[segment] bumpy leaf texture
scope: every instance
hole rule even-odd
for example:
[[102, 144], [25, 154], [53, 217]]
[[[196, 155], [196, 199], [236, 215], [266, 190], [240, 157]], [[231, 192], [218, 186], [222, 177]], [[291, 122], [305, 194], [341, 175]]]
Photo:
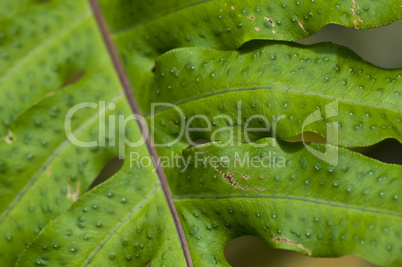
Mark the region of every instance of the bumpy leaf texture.
[[[97, 2], [63, 0], [2, 0], [0, 5], [0, 261], [2, 266], [140, 266], [150, 263], [154, 266], [228, 266], [222, 250], [229, 240], [244, 235], [255, 235], [275, 248], [293, 250], [310, 256], [331, 257], [354, 254], [381, 266], [402, 266], [402, 167], [367, 158], [345, 148], [368, 146], [390, 137], [402, 142], [402, 71], [381, 69], [364, 61], [347, 49], [330, 44], [303, 46], [290, 42], [312, 35], [331, 22], [361, 30], [389, 24], [402, 17], [402, 3], [398, 0], [292, 1], [240, 0], [226, 1], [166, 0], [162, 1], [98, 0], [109, 31], [104, 29]], [[132, 166], [129, 156], [133, 153], [145, 159], [156, 155], [149, 142], [134, 147], [126, 146], [116, 118], [138, 112], [137, 104], [152, 127], [154, 144], [173, 144], [156, 150], [160, 156], [178, 155], [188, 162], [188, 166], [166, 166], [162, 172], [152, 164]], [[317, 151], [334, 151], [340, 154], [336, 167], [319, 159], [303, 143], [290, 143], [289, 139], [309, 131], [327, 139], [328, 125], [337, 125], [339, 147], [329, 144], [308, 144]], [[251, 133], [252, 144], [240, 134], [248, 119], [257, 113], [277, 120], [277, 131], [255, 131]], [[90, 186], [106, 163], [120, 155], [119, 142], [125, 145], [125, 161], [121, 170], [105, 182], [89, 190]], [[185, 119], [198, 115], [213, 122], [211, 130], [190, 133], [191, 140], [203, 140], [197, 147], [179, 134]], [[268, 156], [284, 160], [276, 165], [248, 167], [243, 163], [250, 158], [260, 159]], [[144, 141], [144, 129], [135, 123], [128, 123], [124, 133], [131, 140]], [[65, 132], [65, 119], [72, 107], [84, 103], [96, 103], [74, 114], [70, 133]], [[229, 158], [228, 166], [201, 164], [194, 159], [200, 153], [207, 158]], [[153, 112], [151, 104], [162, 102], [176, 104], [183, 113], [179, 114], [174, 108], [160, 107]], [[98, 141], [96, 145], [81, 147], [71, 142], [72, 135], [84, 142]], [[303, 123], [318, 110], [322, 119], [303, 127]], [[332, 111], [325, 108], [335, 101], [338, 107], [336, 116], [325, 118]], [[192, 127], [205, 127], [205, 120], [193, 120]], [[264, 127], [263, 121], [255, 120], [253, 127]], [[111, 38], [120, 56], [114, 54]], [[119, 67], [119, 59], [125, 68], [123, 73]], [[107, 134], [100, 137], [100, 127]]]

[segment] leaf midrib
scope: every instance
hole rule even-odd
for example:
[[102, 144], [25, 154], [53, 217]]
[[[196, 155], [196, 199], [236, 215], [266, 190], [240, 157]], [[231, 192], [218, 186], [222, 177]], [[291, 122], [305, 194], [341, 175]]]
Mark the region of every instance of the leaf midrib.
[[[89, 0], [90, 5], [94, 16], [108, 52], [125, 94], [128, 103], [132, 109], [132, 113], [136, 116], [141, 116], [141, 113], [134, 95], [132, 87], [126, 74], [118, 53], [115, 47], [104, 19], [97, 0]], [[188, 245], [180, 219], [172, 198], [167, 180], [161, 165], [153, 163], [156, 172], [172, 218], [176, 229], [177, 234], [187, 266], [192, 267], [193, 265]], [[150, 156], [154, 158], [159, 158], [150, 138], [146, 138], [145, 141]], [[140, 129], [142, 136], [148, 136], [146, 127], [139, 121], [137, 121], [139, 129]]]

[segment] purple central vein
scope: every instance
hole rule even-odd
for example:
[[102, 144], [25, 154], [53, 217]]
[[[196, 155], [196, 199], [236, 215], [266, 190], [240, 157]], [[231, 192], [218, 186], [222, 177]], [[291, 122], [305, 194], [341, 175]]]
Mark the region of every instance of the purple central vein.
[[[141, 115], [139, 107], [132, 90], [131, 85], [125, 72], [116, 49], [112, 41], [107, 27], [98, 4], [96, 0], [89, 0], [92, 10], [105, 43], [120, 81], [125, 93], [127, 100], [131, 107], [132, 111], [135, 115]], [[191, 267], [193, 266], [189, 249], [181, 223], [171, 195], [165, 174], [160, 164], [154, 164], [157, 173], [168, 205], [175, 224], [176, 229], [180, 240], [181, 245], [187, 265]], [[154, 158], [158, 158], [157, 152], [149, 137], [145, 141], [150, 155]], [[148, 136], [146, 127], [140, 123], [137, 123], [143, 136]]]

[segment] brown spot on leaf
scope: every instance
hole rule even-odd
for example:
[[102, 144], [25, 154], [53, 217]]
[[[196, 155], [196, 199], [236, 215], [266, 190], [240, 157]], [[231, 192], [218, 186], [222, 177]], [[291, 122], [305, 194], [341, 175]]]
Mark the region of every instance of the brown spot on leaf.
[[5, 140], [8, 144], [12, 144], [15, 140], [15, 138], [12, 132], [10, 132], [12, 131], [8, 132], [4, 139], [5, 139]]
[[233, 174], [229, 172], [228, 173], [224, 173], [218, 166], [214, 166], [214, 167], [218, 172], [222, 174], [223, 178], [231, 185], [234, 187], [236, 186], [236, 182], [234, 181]]
[[53, 91], [51, 92], [50, 92], [44, 96], [49, 97], [50, 97], [54, 95], [56, 93]]
[[356, 8], [357, 9], [359, 10], [359, 6], [357, 5], [356, 0], [352, 0], [352, 1]]
[[[247, 186], [245, 187], [235, 181], [234, 175], [230, 172], [224, 173], [219, 167], [215, 165], [214, 167], [216, 171], [218, 171], [222, 176], [223, 180], [227, 182], [229, 184], [238, 189], [243, 189], [241, 190], [248, 191], [261, 192], [266, 191], [266, 189], [262, 187], [251, 187], [251, 188]], [[243, 179], [247, 180], [248, 178], [248, 176], [247, 175], [243, 175]]]
[[248, 15], [247, 18], [254, 20], [256, 19], [254, 16], [250, 15]]
[[269, 22], [272, 26], [275, 26], [275, 23], [273, 22], [274, 21], [267, 17], [264, 17], [265, 20]]
[[350, 8], [351, 11], [353, 16], [361, 23], [363, 23], [363, 21], [355, 12], [353, 8]]
[[74, 193], [71, 189], [71, 187], [70, 183], [67, 183], [67, 199], [72, 199], [74, 203], [77, 199], [78, 199], [80, 190], [80, 182], [77, 182], [76, 189], [76, 190]]
[[354, 29], [360, 29], [360, 27], [355, 23], [357, 22], [353, 21], [352, 22]]
[[228, 183], [235, 187], [236, 186], [236, 182], [234, 181], [233, 174], [229, 172], [227, 174], [223, 174], [224, 178], [228, 181]]
[[304, 31], [308, 33], [310, 32], [305, 28], [305, 27], [301, 20], [299, 19], [298, 18], [298, 23], [299, 25], [303, 30]]
[[51, 170], [51, 166], [49, 164], [46, 168], [46, 173], [47, 177], [50, 177]]
[[302, 249], [303, 250], [309, 255], [307, 256], [311, 256], [312, 254], [311, 250], [308, 249], [301, 244], [298, 243], [287, 239], [286, 238], [282, 238], [279, 237], [275, 238], [272, 240], [278, 243], [284, 243], [295, 246]]

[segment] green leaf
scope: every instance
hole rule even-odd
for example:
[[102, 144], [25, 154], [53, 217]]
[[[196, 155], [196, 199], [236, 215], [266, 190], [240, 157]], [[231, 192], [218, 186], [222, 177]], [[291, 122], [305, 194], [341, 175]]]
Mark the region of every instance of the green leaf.
[[[5, 0], [0, 3], [0, 188], [0, 259], [3, 266], [143, 266], [149, 263], [156, 266], [228, 266], [223, 253], [226, 242], [243, 235], [255, 235], [273, 247], [292, 250], [314, 257], [335, 257], [354, 254], [381, 266], [402, 266], [401, 166], [382, 163], [343, 148], [371, 145], [390, 137], [402, 142], [401, 101], [401, 70], [385, 70], [364, 62], [348, 49], [326, 44], [303, 46], [289, 42], [312, 35], [330, 22], [357, 28], [371, 28], [388, 24], [402, 17], [402, 6], [398, 0], [382, 1], [361, 0], [351, 1], [194, 1], [171, 0], [150, 2], [121, 0], [99, 0], [111, 34], [104, 27], [96, 1], [38, 0]], [[91, 189], [91, 185], [108, 161], [119, 156], [125, 159], [123, 167], [107, 181]], [[145, 115], [155, 144], [173, 144], [158, 148], [159, 159], [142, 125], [132, 122], [121, 125], [121, 119], [138, 113], [137, 104]], [[270, 129], [254, 131], [246, 137], [242, 135], [248, 120], [258, 114], [270, 119]], [[289, 141], [309, 131], [318, 134], [333, 145]], [[189, 120], [198, 116], [210, 120], [212, 129], [179, 137], [182, 129], [208, 126], [204, 120]], [[152, 112], [151, 105], [160, 102], [176, 104], [182, 112], [164, 106]], [[339, 153], [335, 165], [316, 157], [317, 153], [326, 156]], [[72, 108], [87, 103], [72, 116], [70, 133], [67, 122]], [[255, 129], [267, 126], [258, 118], [249, 125]], [[86, 147], [72, 141], [73, 136], [83, 142], [97, 142]], [[127, 140], [144, 142], [133, 148]], [[132, 83], [134, 99], [127, 78]], [[113, 43], [121, 59], [116, 56]]]
[[[0, 260], [4, 266], [11, 266], [22, 251], [42, 229], [47, 224], [61, 213], [81, 195], [87, 191], [90, 185], [107, 162], [118, 155], [118, 146], [99, 146], [84, 148], [71, 143], [65, 131], [65, 118], [68, 111], [78, 103], [105, 101], [105, 107], [97, 109], [87, 108], [74, 114], [72, 122], [72, 133], [78, 140], [87, 141], [97, 140], [100, 122], [105, 119], [106, 125], [105, 132], [109, 134], [109, 129], [115, 122], [110, 122], [110, 116], [126, 115], [131, 113], [112, 65], [88, 6], [85, 2], [58, 1], [44, 5], [21, 7], [12, 18], [2, 17], [8, 24], [1, 24], [3, 55], [0, 67], [1, 71], [0, 88], [1, 92], [0, 105], [2, 123], [0, 127], [1, 138], [0, 149], [0, 200], [2, 204], [0, 208]], [[112, 130], [108, 140], [119, 144], [118, 130]], [[108, 108], [108, 104], [115, 104], [116, 108], [112, 110]], [[133, 131], [139, 134], [138, 129], [130, 130], [127, 134]]]
[[348, 27], [366, 29], [390, 24], [402, 16], [402, 6], [399, 0], [375, 1], [371, 0], [329, 1], [262, 1], [255, 0], [249, 1], [238, 0], [226, 1], [187, 1], [175, 0], [157, 1], [151, 4], [146, 4], [141, 1], [135, 1], [121, 0], [117, 1], [101, 0], [101, 4], [112, 31], [115, 43], [119, 51], [128, 76], [135, 91], [139, 94], [138, 98], [142, 99], [141, 81], [148, 76], [156, 57], [172, 49], [182, 47], [201, 47], [225, 50], [235, 50], [248, 41], [256, 39], [293, 41], [302, 39], [320, 31], [327, 24], [334, 23]]
[[[219, 148], [210, 144], [183, 151], [184, 157], [190, 160], [189, 167], [178, 173], [176, 169], [167, 171], [176, 206], [180, 214], [194, 264], [200, 266], [227, 265], [223, 252], [226, 243], [236, 237], [250, 234], [260, 237], [273, 247], [294, 250], [310, 256], [340, 256], [352, 253], [363, 257], [377, 264], [395, 266], [401, 264], [400, 251], [401, 247], [402, 221], [400, 199], [400, 175], [402, 167], [380, 163], [341, 148], [339, 166], [334, 167], [317, 159], [300, 144], [278, 143], [273, 139], [261, 139], [256, 144], [265, 144], [269, 147], [257, 148], [249, 144]], [[150, 175], [145, 171], [134, 170], [133, 175], [139, 176], [134, 181], [128, 178], [126, 171], [84, 195], [82, 199], [76, 202], [68, 212], [55, 220], [40, 233], [33, 245], [19, 261], [19, 266], [31, 265], [35, 260], [53, 267], [61, 261], [66, 264], [84, 266], [88, 263], [97, 266], [101, 262], [107, 266], [132, 264], [140, 266], [150, 262], [159, 266], [164, 264], [174, 266], [184, 264], [178, 244], [172, 241], [173, 237], [165, 232], [174, 227], [165, 223], [167, 215], [164, 211], [159, 186], [149, 182]], [[212, 164], [213, 157], [227, 157], [229, 164], [220, 163]], [[209, 161], [205, 165], [194, 160], [198, 152]], [[324, 145], [314, 145], [315, 148], [324, 148]], [[255, 160], [252, 166], [247, 158]], [[57, 243], [57, 249], [51, 248]], [[123, 197], [127, 202], [122, 203]]]
[[[268, 118], [268, 122], [253, 120], [255, 128], [270, 128], [270, 131], [255, 131], [249, 134], [249, 139], [254, 140], [274, 134], [280, 139], [286, 140], [307, 131], [316, 133], [327, 139], [327, 123], [339, 121], [339, 144], [346, 147], [368, 146], [388, 138], [394, 138], [402, 142], [401, 97], [401, 70], [383, 70], [368, 63], [364, 63], [350, 50], [330, 44], [324, 44], [305, 46], [288, 43], [274, 43], [265, 41], [248, 43], [237, 51], [222, 51], [198, 48], [183, 48], [173, 50], [157, 58], [153, 77], [140, 87], [147, 88], [140, 93], [144, 112], [150, 112], [152, 103], [174, 103], [189, 118], [199, 115], [204, 115], [214, 124], [210, 131], [196, 132], [189, 133], [192, 140], [216, 141], [229, 139], [233, 130], [235, 138], [241, 133], [240, 140], [244, 141], [243, 126], [253, 115], [258, 114]], [[180, 132], [188, 122], [181, 119], [182, 115], [176, 109], [158, 107], [148, 122], [154, 121], [156, 136], [156, 143], [168, 143], [178, 138]], [[231, 130], [222, 131], [213, 138], [212, 133], [218, 129], [228, 127], [228, 119], [215, 119], [220, 114], [227, 114], [232, 122], [241, 123], [231, 125]], [[319, 108], [323, 120], [304, 125], [305, 121]], [[191, 126], [195, 128], [207, 128], [204, 118], [192, 121]], [[336, 115], [333, 119], [328, 116], [327, 106], [335, 101]], [[184, 134], [180, 148], [188, 147], [187, 138]]]
[[[167, 265], [184, 266], [184, 260], [177, 234], [158, 179], [152, 167], [144, 168], [131, 168], [128, 160], [116, 176], [90, 191], [72, 205], [68, 212], [62, 215], [48, 225], [38, 236], [28, 252], [18, 262], [17, 266], [29, 266], [35, 263], [39, 265], [56, 266], [62, 265], [83, 266], [133, 265], [143, 266], [150, 262], [157, 266]], [[136, 153], [147, 154], [146, 146], [136, 150]]]
[[[10, 17], [4, 15], [0, 17], [0, 44], [2, 48], [0, 62], [0, 83], [2, 94], [0, 104], [2, 112], [0, 130], [0, 135], [3, 137], [10, 126], [20, 115], [49, 94], [53, 94], [63, 87], [64, 82], [75, 73], [85, 71], [91, 72], [87, 67], [97, 62], [101, 64], [108, 60], [106, 56], [94, 57], [102, 52], [102, 47], [92, 45], [94, 40], [100, 41], [98, 35], [94, 30], [96, 26], [93, 22], [88, 6], [82, 3], [76, 4], [59, 1], [45, 5], [34, 5], [30, 9], [19, 3], [19, 10], [13, 9], [16, 14]], [[4, 5], [9, 4], [10, 8], [18, 1], [3, 1]], [[46, 11], [47, 16], [40, 16]], [[93, 83], [89, 85], [95, 87]]]
[[[339, 148], [339, 164], [335, 167], [316, 159], [302, 144], [277, 143], [274, 139], [261, 139], [256, 144], [267, 144], [268, 146], [257, 148], [248, 144], [239, 146], [219, 148], [210, 144], [184, 151], [185, 158], [195, 159], [195, 153], [200, 153], [211, 162], [214, 157], [222, 158], [227, 157], [230, 163], [206, 164], [202, 167], [198, 166], [196, 161], [191, 160], [188, 168], [182, 173], [172, 177], [170, 182], [176, 205], [183, 221], [193, 259], [200, 266], [223, 265], [227, 264], [222, 252], [227, 242], [232, 239], [244, 235], [256, 235], [273, 247], [294, 250], [307, 255], [319, 257], [338, 256], [353, 253], [381, 266], [385, 265], [396, 266], [402, 264], [400, 254], [401, 249], [402, 225], [401, 207], [399, 198], [402, 166], [390, 166], [364, 157], [359, 154]], [[324, 148], [321, 144], [315, 148]]]

